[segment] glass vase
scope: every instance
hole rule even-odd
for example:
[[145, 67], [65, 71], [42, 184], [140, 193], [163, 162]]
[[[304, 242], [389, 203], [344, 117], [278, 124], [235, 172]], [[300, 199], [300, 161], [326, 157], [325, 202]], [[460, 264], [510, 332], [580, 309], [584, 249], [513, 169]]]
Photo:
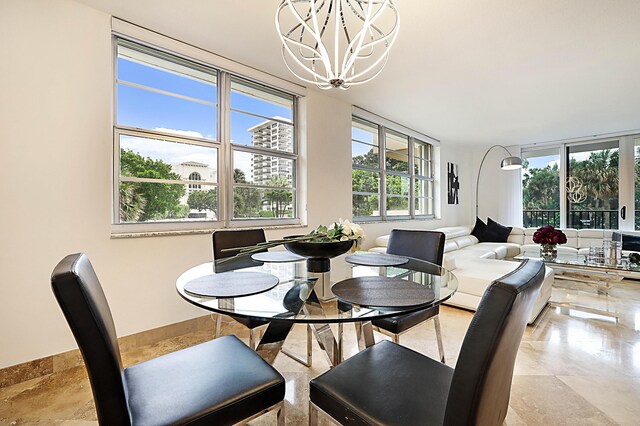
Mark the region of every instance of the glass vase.
[[556, 245], [548, 244], [542, 244], [540, 248], [540, 256], [545, 260], [551, 260], [557, 258], [557, 252]]

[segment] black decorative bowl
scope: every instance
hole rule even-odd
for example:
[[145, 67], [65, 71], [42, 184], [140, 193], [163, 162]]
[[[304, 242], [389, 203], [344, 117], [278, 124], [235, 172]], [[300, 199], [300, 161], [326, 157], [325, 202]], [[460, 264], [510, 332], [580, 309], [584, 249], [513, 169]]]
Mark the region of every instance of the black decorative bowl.
[[[345, 253], [350, 250], [355, 242], [353, 239], [348, 241], [328, 242], [295, 242], [285, 243], [284, 246], [287, 250], [293, 253], [307, 258], [307, 268], [309, 272], [317, 272], [321, 273], [330, 271], [330, 259]], [[284, 238], [294, 238], [300, 236], [290, 236]]]

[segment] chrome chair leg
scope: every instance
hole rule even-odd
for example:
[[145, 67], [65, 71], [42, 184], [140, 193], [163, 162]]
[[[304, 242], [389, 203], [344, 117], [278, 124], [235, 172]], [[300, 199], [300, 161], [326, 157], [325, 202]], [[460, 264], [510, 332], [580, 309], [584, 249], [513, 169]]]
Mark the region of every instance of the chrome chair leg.
[[436, 334], [438, 349], [441, 363], [445, 364], [445, 357], [443, 343], [442, 338], [441, 327], [438, 314], [434, 318], [434, 323]]
[[222, 320], [222, 316], [221, 314], [217, 314], [216, 316], [215, 333], [214, 338], [220, 337], [221, 333]]
[[309, 426], [317, 426], [318, 424], [318, 410], [315, 405], [311, 402], [309, 402], [309, 423], [308, 421]]

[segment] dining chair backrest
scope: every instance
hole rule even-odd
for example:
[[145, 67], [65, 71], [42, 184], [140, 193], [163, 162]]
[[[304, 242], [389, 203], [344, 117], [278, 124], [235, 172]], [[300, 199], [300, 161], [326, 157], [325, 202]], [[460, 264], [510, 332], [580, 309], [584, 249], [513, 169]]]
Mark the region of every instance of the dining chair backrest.
[[445, 239], [445, 234], [441, 232], [421, 230], [407, 230], [395, 229], [391, 231], [388, 243], [387, 253], [402, 256], [406, 256], [426, 261], [442, 267], [443, 260]]
[[[218, 260], [235, 256], [240, 252], [236, 250], [223, 251], [223, 250], [240, 247], [252, 246], [266, 241], [265, 233], [263, 229], [249, 229], [245, 230], [220, 230], [212, 233], [212, 238], [213, 256], [214, 260]], [[215, 266], [216, 272], [222, 272], [226, 270], [245, 268], [258, 265], [249, 257], [244, 257], [230, 262]]]
[[55, 268], [51, 276], [52, 290], [62, 310], [82, 354], [91, 384], [98, 417], [100, 424], [117, 424], [127, 425], [131, 422], [126, 398], [122, 365], [115, 327], [109, 306], [100, 283], [87, 256], [83, 254], [73, 254], [65, 257]]
[[444, 425], [501, 425], [506, 417], [516, 356], [530, 313], [537, 298], [545, 275], [545, 266], [541, 260], [527, 260], [511, 273], [493, 282], [486, 290], [465, 336], [453, 376], [449, 392], [445, 415]]

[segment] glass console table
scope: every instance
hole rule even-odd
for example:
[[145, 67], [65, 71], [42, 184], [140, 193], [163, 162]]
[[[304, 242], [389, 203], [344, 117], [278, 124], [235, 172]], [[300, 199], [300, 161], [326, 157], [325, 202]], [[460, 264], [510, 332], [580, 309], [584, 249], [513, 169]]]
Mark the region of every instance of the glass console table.
[[[543, 260], [546, 265], [554, 269], [556, 280], [578, 283], [594, 288], [599, 296], [608, 296], [612, 285], [620, 282], [625, 278], [640, 279], [640, 266], [629, 263], [627, 258], [625, 263], [618, 265], [610, 265], [603, 263], [587, 262], [586, 255], [559, 251], [557, 257], [551, 259], [541, 257], [539, 250], [527, 250], [519, 255], [514, 257], [515, 261], [530, 258]], [[610, 317], [619, 318], [615, 312], [572, 303], [550, 302], [553, 306], [576, 309]]]

